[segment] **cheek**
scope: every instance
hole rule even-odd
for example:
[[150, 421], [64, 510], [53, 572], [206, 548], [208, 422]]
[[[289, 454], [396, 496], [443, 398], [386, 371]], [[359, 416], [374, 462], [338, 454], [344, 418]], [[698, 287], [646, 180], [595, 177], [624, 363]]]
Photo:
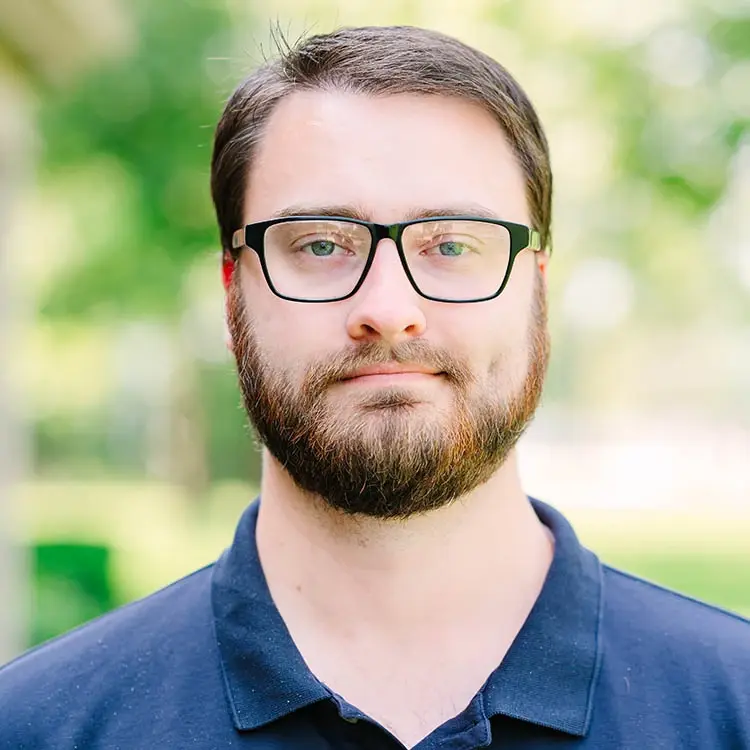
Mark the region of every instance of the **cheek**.
[[511, 376], [517, 371], [522, 371], [527, 361], [528, 335], [531, 318], [531, 311], [528, 299], [522, 304], [510, 297], [502, 297], [483, 303], [478, 303], [450, 311], [442, 323], [435, 321], [435, 328], [446, 332], [445, 344], [469, 363], [478, 377]]
[[525, 331], [514, 328], [512, 330], [507, 328], [500, 334], [496, 334], [488, 370], [492, 383], [504, 390], [508, 388], [514, 388], [522, 383], [527, 371], [529, 362], [528, 351], [529, 353], [528, 338]]
[[318, 360], [331, 350], [331, 333], [334, 323], [310, 309], [313, 305], [286, 301], [271, 295], [261, 294], [256, 299], [248, 303], [248, 314], [253, 323], [256, 342], [267, 367], [286, 376], [296, 383], [300, 383], [311, 362]]
[[531, 350], [529, 332], [531, 321], [531, 308], [504, 306], [490, 302], [470, 328], [457, 331], [458, 337], [454, 339], [456, 352], [466, 358], [477, 378], [477, 391], [484, 398], [493, 393], [499, 398], [504, 399], [521, 390], [529, 372]]

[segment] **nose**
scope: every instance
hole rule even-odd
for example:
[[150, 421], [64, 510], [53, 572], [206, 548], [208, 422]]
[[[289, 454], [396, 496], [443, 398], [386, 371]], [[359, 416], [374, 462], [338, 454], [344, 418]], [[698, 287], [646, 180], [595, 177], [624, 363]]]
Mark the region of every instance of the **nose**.
[[354, 303], [347, 319], [347, 332], [352, 339], [359, 341], [381, 340], [393, 346], [424, 334], [426, 327], [426, 319], [421, 305], [424, 301], [413, 288], [402, 265], [395, 243], [390, 239], [383, 239], [377, 246], [374, 258], [363, 285], [352, 299]]

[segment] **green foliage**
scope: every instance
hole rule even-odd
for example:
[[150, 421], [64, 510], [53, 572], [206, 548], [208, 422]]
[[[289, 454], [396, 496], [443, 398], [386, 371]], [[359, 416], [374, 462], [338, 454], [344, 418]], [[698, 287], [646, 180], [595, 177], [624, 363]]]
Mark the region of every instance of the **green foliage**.
[[228, 367], [206, 366], [201, 369], [199, 390], [202, 395], [205, 412], [215, 417], [208, 421], [206, 432], [207, 451], [212, 480], [218, 481], [240, 478], [256, 486], [260, 484], [260, 452], [256, 449], [250, 426], [241, 403], [235, 373]]
[[747, 60], [750, 55], [750, 12], [743, 16], [723, 17], [714, 17], [708, 24], [708, 38], [715, 49], [733, 60]]
[[80, 543], [39, 543], [33, 548], [34, 578], [33, 582], [34, 606], [29, 645], [35, 645], [71, 629], [108, 611], [118, 604], [113, 593], [109, 573], [109, 550], [105, 546]]
[[49, 95], [42, 109], [42, 134], [47, 147], [43, 162], [45, 181], [53, 184], [92, 164], [104, 165], [101, 179], [91, 188], [106, 191], [126, 184], [127, 198], [109, 212], [86, 219], [104, 228], [82, 264], [74, 264], [56, 283], [43, 311], [50, 316], [147, 314], [173, 315], [182, 309], [181, 287], [183, 274], [192, 260], [217, 245], [208, 185], [212, 133], [225, 94], [211, 78], [211, 54], [222, 54], [222, 35], [229, 25], [226, 13], [217, 3], [180, 3], [176, 14], [173, 4], [142, 1], [130, 4], [140, 30], [139, 46], [132, 57], [97, 70], [71, 90]]

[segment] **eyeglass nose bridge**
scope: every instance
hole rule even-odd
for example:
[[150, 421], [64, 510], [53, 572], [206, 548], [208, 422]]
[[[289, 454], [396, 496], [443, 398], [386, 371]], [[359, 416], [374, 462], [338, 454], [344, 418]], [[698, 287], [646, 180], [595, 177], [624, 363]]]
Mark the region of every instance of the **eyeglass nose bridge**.
[[391, 224], [390, 225], [373, 223], [368, 226], [370, 226], [373, 242], [373, 249], [384, 239], [391, 239], [398, 246], [403, 229], [403, 225], [399, 223]]
[[385, 239], [391, 239], [395, 245], [402, 269], [410, 285], [418, 295], [423, 296], [409, 267], [402, 244], [402, 238], [407, 223], [382, 224], [368, 223], [372, 239], [371, 250], [359, 282], [355, 289], [355, 293], [365, 283], [375, 259], [375, 255], [380, 242]]
[[407, 263], [402, 244], [401, 245], [405, 224], [399, 223], [389, 224], [391, 225], [372, 223], [368, 225], [370, 229], [372, 240], [370, 255], [365, 272], [366, 276], [369, 272], [370, 267], [374, 261], [374, 256], [381, 241], [385, 239], [390, 239], [394, 243], [402, 265], [407, 277], [417, 292], [418, 290]]

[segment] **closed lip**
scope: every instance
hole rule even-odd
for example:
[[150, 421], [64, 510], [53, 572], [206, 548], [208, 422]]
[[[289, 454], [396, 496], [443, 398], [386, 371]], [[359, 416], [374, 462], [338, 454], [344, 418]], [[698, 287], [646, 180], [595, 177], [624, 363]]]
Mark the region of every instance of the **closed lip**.
[[438, 375], [440, 372], [433, 369], [415, 365], [395, 364], [381, 364], [359, 369], [344, 378], [344, 380], [349, 380], [360, 377], [379, 375], [423, 374], [430, 375]]

